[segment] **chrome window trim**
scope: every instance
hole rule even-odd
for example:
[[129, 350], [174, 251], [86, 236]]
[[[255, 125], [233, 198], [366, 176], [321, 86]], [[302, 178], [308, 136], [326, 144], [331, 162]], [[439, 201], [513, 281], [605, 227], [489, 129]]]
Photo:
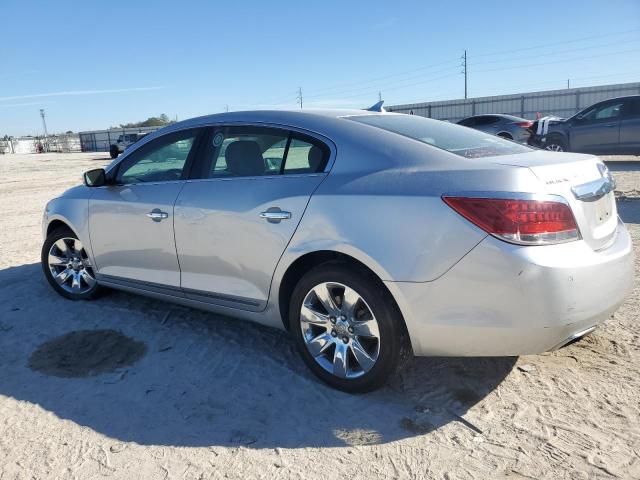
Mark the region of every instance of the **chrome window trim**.
[[[253, 122], [239, 121], [207, 121], [202, 123], [170, 129], [160, 135], [153, 135], [163, 129], [153, 132], [142, 139], [139, 145], [122, 153], [116, 160], [105, 169], [108, 174], [114, 169], [131, 154], [148, 143], [162, 136], [193, 129], [216, 127], [236, 127], [240, 126], [255, 127], [261, 127], [283, 129], [309, 136], [323, 143], [329, 148], [330, 154], [325, 169], [321, 172], [317, 172], [305, 174], [290, 174], [250, 177], [234, 177], [237, 178], [264, 178], [273, 176], [294, 177], [301, 176], [320, 175], [329, 173], [333, 167], [337, 154], [337, 148], [335, 143], [329, 138], [320, 133], [295, 126], [284, 124], [269, 122], [251, 121]], [[186, 179], [187, 181], [196, 180], [212, 180], [210, 179]], [[156, 183], [167, 183], [165, 182], [153, 182]], [[136, 184], [126, 184], [129, 185], [138, 185]]]
[[319, 172], [321, 173], [298, 174], [280, 175], [246, 176], [235, 176], [223, 177], [223, 176], [208, 178], [195, 178], [186, 180], [187, 183], [193, 183], [215, 181], [227, 181], [250, 180], [275, 180], [289, 178], [312, 177], [322, 177], [326, 176], [328, 172]]

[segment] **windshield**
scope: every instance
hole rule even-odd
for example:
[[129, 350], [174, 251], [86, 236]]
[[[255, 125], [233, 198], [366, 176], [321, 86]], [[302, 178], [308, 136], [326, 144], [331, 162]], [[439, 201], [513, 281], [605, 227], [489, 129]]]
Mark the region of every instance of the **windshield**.
[[412, 115], [363, 115], [346, 117], [347, 119], [376, 127], [408, 137], [447, 151], [468, 158], [476, 158], [532, 152], [529, 147], [482, 132], [465, 127], [445, 122]]

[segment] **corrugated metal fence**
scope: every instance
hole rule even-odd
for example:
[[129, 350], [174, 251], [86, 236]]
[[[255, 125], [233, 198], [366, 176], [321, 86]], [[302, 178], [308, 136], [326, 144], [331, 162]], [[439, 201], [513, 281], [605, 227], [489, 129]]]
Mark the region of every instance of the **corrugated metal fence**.
[[629, 95], [640, 94], [640, 82], [548, 91], [453, 100], [388, 106], [384, 108], [388, 111], [411, 114], [455, 122], [472, 115], [491, 114], [498, 113], [514, 115], [530, 119], [535, 119], [537, 114], [568, 117], [589, 106], [600, 101], [610, 98]]

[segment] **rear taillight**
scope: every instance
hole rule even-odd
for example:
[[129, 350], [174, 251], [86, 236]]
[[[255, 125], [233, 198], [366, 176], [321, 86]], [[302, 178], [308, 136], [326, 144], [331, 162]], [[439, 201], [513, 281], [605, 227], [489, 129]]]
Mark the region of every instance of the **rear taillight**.
[[523, 121], [521, 122], [517, 122], [517, 125], [523, 128], [528, 129], [532, 127], [533, 126], [533, 122], [531, 121]]
[[480, 198], [456, 196], [443, 196], [444, 202], [465, 218], [490, 234], [507, 242], [532, 245], [562, 243], [579, 239], [580, 235], [573, 213], [567, 204], [559, 201], [507, 198]]

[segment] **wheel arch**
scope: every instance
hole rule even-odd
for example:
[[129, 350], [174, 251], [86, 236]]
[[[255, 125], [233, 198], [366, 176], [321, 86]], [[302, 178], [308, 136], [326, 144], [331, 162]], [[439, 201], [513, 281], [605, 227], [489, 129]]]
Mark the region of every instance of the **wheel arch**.
[[295, 259], [287, 268], [282, 277], [279, 285], [277, 302], [281, 320], [285, 330], [289, 331], [290, 327], [289, 322], [289, 304], [292, 293], [296, 285], [306, 272], [319, 265], [330, 262], [337, 262], [349, 264], [364, 271], [374, 279], [387, 294], [402, 322], [402, 326], [407, 334], [408, 339], [408, 330], [404, 317], [396, 299], [380, 276], [372, 269], [364, 263], [356, 258], [348, 254], [334, 250], [318, 250], [306, 253]]
[[61, 228], [65, 228], [77, 235], [77, 232], [72, 228], [68, 222], [59, 218], [55, 218], [49, 222], [46, 229], [45, 234], [45, 238], [47, 237], [54, 231]]
[[568, 130], [567, 132], [563, 131], [553, 131], [551, 132], [550, 132], [546, 135], [547, 143], [549, 143], [549, 140], [554, 138], [554, 137], [559, 139], [564, 143], [567, 150], [571, 149], [570, 148], [570, 136]]

